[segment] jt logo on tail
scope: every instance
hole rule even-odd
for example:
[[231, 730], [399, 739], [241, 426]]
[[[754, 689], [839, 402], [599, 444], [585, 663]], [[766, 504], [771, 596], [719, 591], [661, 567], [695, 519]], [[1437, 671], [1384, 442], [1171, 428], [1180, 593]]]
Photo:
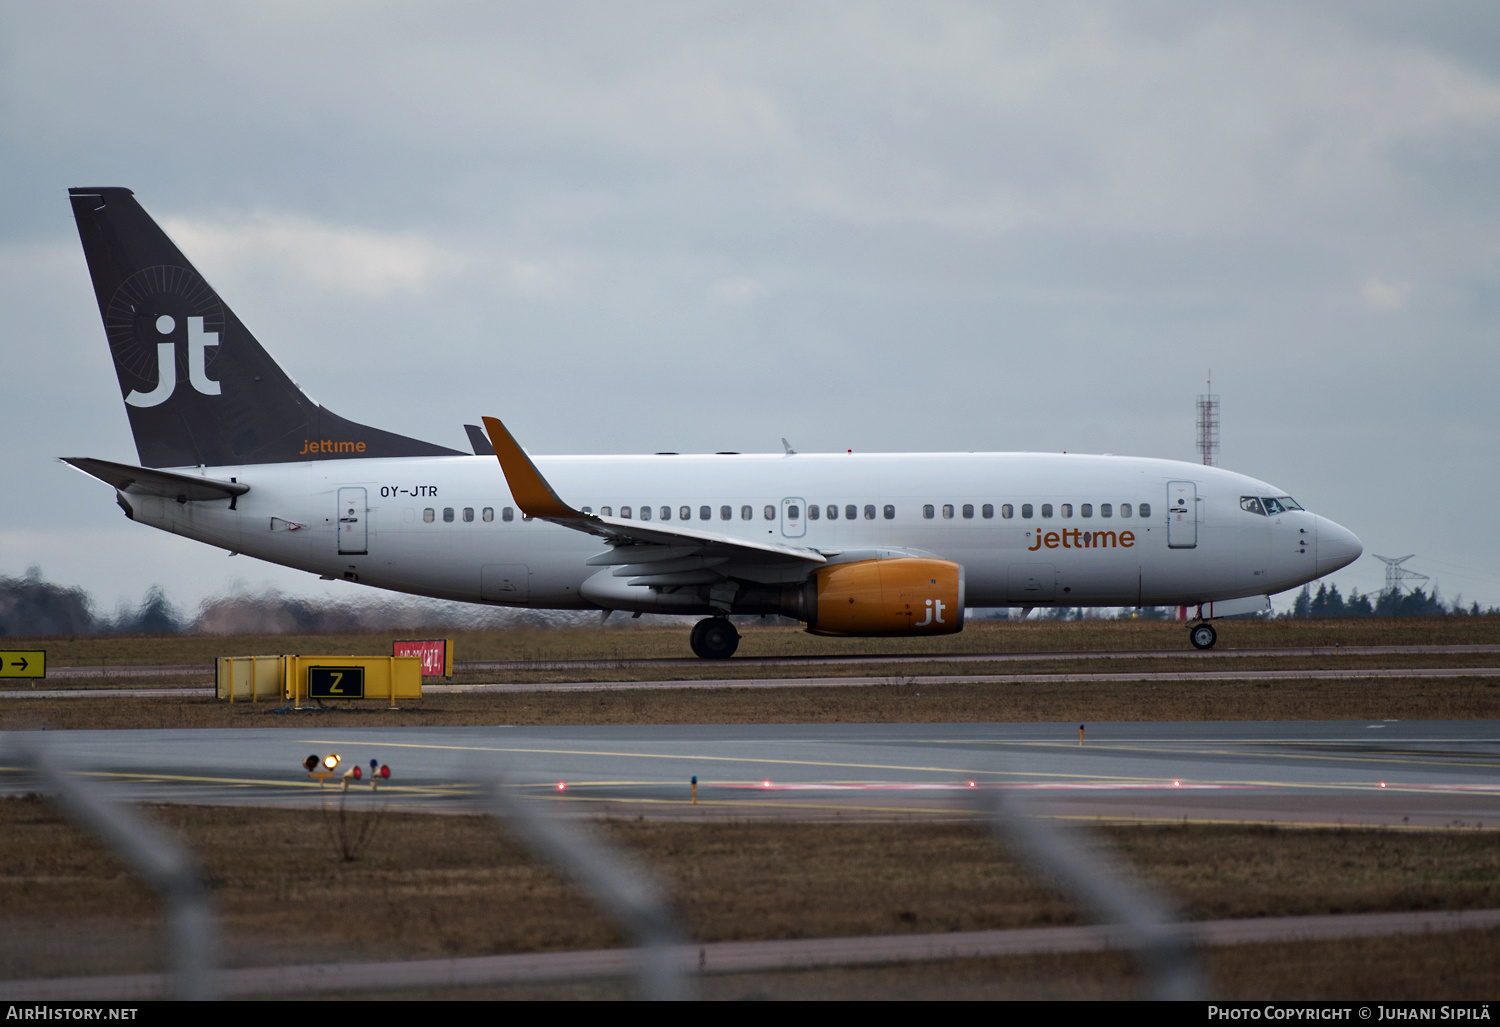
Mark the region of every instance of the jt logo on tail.
[[[220, 395], [220, 382], [208, 379], [206, 371], [206, 348], [219, 346], [219, 333], [204, 331], [204, 317], [187, 317], [189, 383], [196, 391], [204, 395]], [[126, 402], [132, 406], [145, 408], [157, 406], [164, 402], [174, 393], [177, 382], [175, 351], [175, 342], [157, 342], [158, 378], [156, 387], [148, 394], [133, 389], [126, 397]], [[156, 331], [163, 336], [171, 336], [176, 328], [176, 320], [169, 315], [163, 315], [155, 321]]]

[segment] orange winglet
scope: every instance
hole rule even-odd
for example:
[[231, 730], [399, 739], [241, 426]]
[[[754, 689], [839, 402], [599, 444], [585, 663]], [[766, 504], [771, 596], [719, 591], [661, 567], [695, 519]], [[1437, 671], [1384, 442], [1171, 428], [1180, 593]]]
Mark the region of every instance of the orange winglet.
[[559, 498], [499, 419], [486, 416], [483, 421], [513, 497], [524, 514], [531, 517], [572, 519], [581, 518], [582, 514], [570, 507]]

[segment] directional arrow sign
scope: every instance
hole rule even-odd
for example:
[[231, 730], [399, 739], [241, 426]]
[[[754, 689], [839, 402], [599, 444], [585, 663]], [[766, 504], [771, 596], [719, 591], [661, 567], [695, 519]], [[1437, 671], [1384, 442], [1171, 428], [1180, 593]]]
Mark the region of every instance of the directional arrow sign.
[[0, 650], [0, 678], [45, 678], [45, 650]]

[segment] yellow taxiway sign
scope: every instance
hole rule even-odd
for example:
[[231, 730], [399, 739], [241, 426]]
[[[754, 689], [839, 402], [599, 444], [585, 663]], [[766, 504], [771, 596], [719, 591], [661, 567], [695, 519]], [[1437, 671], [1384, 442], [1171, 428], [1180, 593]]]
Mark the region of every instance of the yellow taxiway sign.
[[45, 678], [45, 650], [0, 650], [0, 678]]

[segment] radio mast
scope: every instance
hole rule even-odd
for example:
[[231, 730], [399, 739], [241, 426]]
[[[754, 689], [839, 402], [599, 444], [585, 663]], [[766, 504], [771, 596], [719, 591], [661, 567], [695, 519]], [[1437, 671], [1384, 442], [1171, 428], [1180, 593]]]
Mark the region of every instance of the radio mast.
[[1219, 396], [1211, 392], [1211, 369], [1207, 379], [1208, 392], [1197, 397], [1197, 447], [1205, 466], [1213, 466], [1220, 447], [1219, 435], [1220, 431]]

